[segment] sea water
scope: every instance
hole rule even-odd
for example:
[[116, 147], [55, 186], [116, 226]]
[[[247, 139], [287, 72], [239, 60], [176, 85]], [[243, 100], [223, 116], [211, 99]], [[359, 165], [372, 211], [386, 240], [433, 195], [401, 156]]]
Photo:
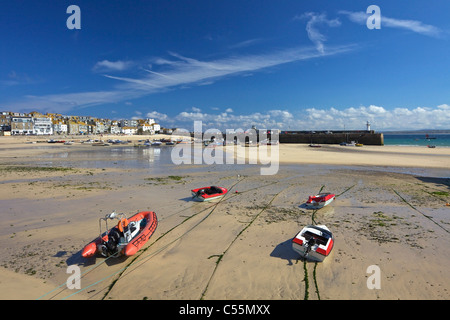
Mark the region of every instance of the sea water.
[[384, 144], [387, 145], [410, 146], [425, 146], [432, 145], [438, 147], [450, 147], [450, 134], [429, 134], [427, 137], [426, 134], [394, 134], [384, 133]]

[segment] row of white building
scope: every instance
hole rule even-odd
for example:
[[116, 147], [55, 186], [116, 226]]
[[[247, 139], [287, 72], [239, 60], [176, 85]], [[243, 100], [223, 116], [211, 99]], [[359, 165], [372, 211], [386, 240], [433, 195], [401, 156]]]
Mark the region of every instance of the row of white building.
[[63, 116], [59, 114], [48, 114], [44, 115], [37, 112], [33, 112], [29, 114], [9, 112], [0, 112], [0, 133], [14, 135], [32, 135], [73, 134], [77, 135], [94, 134], [123, 134], [127, 135], [142, 134], [154, 134], [163, 131], [159, 124], [153, 119], [129, 119], [117, 120], [103, 119], [92, 117], [68, 116]]

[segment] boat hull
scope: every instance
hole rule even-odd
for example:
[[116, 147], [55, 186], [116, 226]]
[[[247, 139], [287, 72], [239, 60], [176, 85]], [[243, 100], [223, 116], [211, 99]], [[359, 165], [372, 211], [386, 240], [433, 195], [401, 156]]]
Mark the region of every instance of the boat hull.
[[211, 201], [218, 200], [224, 197], [224, 195], [217, 196], [213, 197], [206, 198], [206, 199], [202, 197], [196, 196], [193, 195], [193, 200], [199, 202], [207, 202]]

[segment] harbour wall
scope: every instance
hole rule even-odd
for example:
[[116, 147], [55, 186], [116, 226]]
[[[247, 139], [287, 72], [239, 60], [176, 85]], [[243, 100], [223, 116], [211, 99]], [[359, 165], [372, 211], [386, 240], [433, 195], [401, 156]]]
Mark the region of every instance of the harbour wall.
[[[343, 142], [353, 142], [369, 145], [384, 145], [384, 140], [383, 133], [376, 133], [372, 130], [370, 131], [316, 131], [318, 132], [310, 131], [279, 131], [279, 143], [287, 143], [318, 144], [339, 144]], [[242, 143], [250, 143], [259, 142], [260, 134], [259, 130], [255, 130], [253, 135], [246, 133], [236, 133], [229, 137], [230, 140], [238, 140]], [[271, 131], [269, 130], [264, 132], [263, 136], [266, 135], [268, 140], [271, 140]], [[219, 133], [220, 138], [226, 139], [226, 133]], [[191, 131], [191, 137], [195, 137], [196, 135]], [[203, 137], [202, 133], [198, 133], [197, 135], [198, 136]], [[213, 138], [215, 134], [207, 136]]]
[[376, 133], [369, 131], [357, 131], [335, 132], [320, 132], [310, 133], [290, 131], [281, 131], [279, 137], [279, 143], [291, 143], [334, 144], [338, 144], [344, 142], [349, 142], [354, 141], [357, 143], [368, 145], [384, 145], [384, 138], [383, 133]]

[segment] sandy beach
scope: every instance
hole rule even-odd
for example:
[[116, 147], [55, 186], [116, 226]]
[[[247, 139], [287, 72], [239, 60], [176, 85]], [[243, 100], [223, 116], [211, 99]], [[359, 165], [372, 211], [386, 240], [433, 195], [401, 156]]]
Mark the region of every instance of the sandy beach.
[[[0, 299], [6, 299], [159, 300], [320, 300], [408, 300], [412, 299], [445, 300], [450, 299], [450, 274], [446, 268], [450, 261], [450, 148], [379, 146], [347, 147], [328, 145], [316, 148], [295, 144], [279, 144], [279, 171], [274, 175], [260, 175], [260, 165], [191, 165], [167, 166], [159, 173], [146, 167], [104, 167], [87, 165], [71, 153], [76, 151], [83, 155], [96, 147], [81, 143], [79, 138], [71, 145], [45, 143], [43, 137], [0, 137], [0, 203], [2, 222], [0, 229], [1, 248], [0, 253]], [[81, 258], [81, 249], [98, 235], [98, 219], [114, 210], [131, 215], [139, 211], [154, 210], [158, 217], [158, 228], [142, 250], [130, 258]], [[308, 224], [326, 224], [337, 239], [331, 254], [323, 263], [304, 262], [292, 249], [291, 240], [301, 228]], [[211, 203], [192, 202], [190, 189], [217, 184], [230, 190], [221, 201]], [[336, 194], [336, 201], [321, 210], [309, 210], [303, 205], [308, 197], [322, 190]], [[68, 276], [67, 267], [77, 265], [81, 271], [81, 289], [68, 289], [66, 283]], [[379, 289], [368, 289], [368, 267], [376, 265], [381, 272]], [[161, 137], [115, 137], [131, 140], [129, 147], [141, 140]], [[48, 154], [63, 155], [52, 159]]]

